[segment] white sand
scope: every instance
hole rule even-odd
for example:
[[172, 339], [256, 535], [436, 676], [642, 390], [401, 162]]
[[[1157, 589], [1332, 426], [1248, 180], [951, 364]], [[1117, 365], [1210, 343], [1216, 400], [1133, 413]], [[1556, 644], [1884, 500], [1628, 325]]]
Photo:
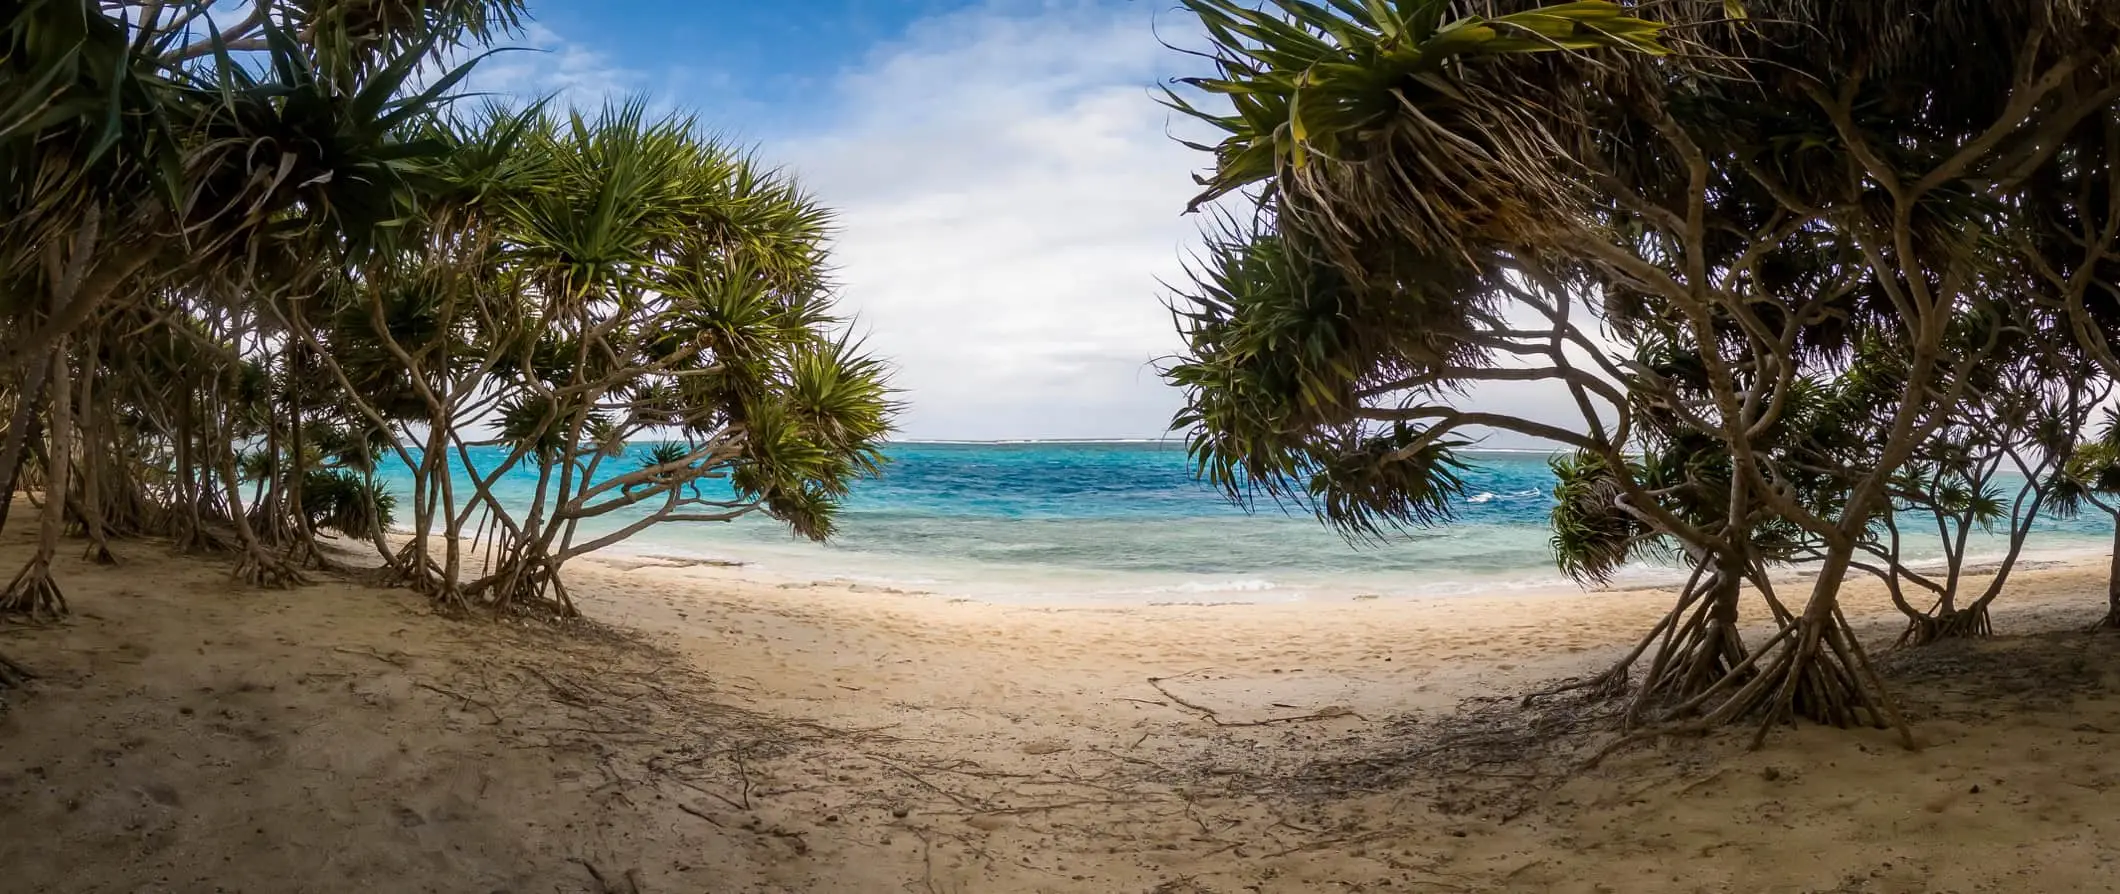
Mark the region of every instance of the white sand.
[[[728, 570], [633, 557], [581, 562], [569, 584], [590, 616], [645, 637], [637, 642], [433, 618], [416, 597], [336, 582], [280, 593], [232, 588], [221, 565], [171, 557], [160, 544], [126, 543], [120, 569], [62, 565], [77, 617], [58, 629], [0, 628], [0, 650], [46, 675], [0, 723], [0, 891], [595, 891], [591, 865], [613, 891], [1081, 892], [1520, 891], [2081, 891], [2120, 884], [2120, 768], [2109, 759], [2120, 728], [2120, 635], [1944, 645], [1899, 685], [1927, 748], [1907, 754], [1882, 734], [1806, 728], [1778, 733], [1756, 754], [1735, 735], [1629, 750], [1594, 770], [1565, 776], [1552, 761], [1496, 765], [1444, 779], [1390, 772], [1469, 695], [1518, 693], [1552, 677], [1600, 669], [1661, 615], [1664, 592], [1558, 592], [1321, 604], [1070, 609], [1000, 606], [859, 587], [749, 584]], [[2005, 634], [2080, 627], [2103, 610], [2102, 561], [2020, 574], [1995, 616]], [[1851, 611], [1877, 641], [1896, 630], [1889, 608], [1865, 589]], [[27, 552], [22, 525], [0, 545], [0, 568], [13, 569]]]

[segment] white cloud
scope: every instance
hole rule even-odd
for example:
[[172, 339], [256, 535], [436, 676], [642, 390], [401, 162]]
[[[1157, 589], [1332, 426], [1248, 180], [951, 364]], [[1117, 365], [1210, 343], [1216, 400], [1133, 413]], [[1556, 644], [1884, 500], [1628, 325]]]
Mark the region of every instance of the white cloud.
[[[723, 73], [685, 68], [636, 69], [535, 24], [520, 42], [549, 52], [500, 54], [481, 64], [475, 87], [531, 96], [554, 93], [577, 106], [652, 91], [658, 108], [697, 110], [704, 126], [744, 141], [758, 138], [760, 157], [785, 163], [825, 204], [841, 212], [834, 256], [846, 298], [871, 349], [893, 360], [908, 408], [901, 435], [910, 438], [1156, 437], [1162, 434], [1183, 396], [1156, 375], [1156, 361], [1181, 347], [1160, 282], [1177, 281], [1200, 222], [1182, 214], [1205, 158], [1169, 137], [1187, 124], [1154, 100], [1157, 82], [1199, 63], [1161, 44], [1201, 45], [1190, 20], [1163, 4], [1077, 0], [992, 0], [983, 6], [922, 20], [831, 78], [831, 92], [796, 109], [770, 109]], [[1573, 410], [1546, 388], [1502, 385], [1476, 388], [1465, 404], [1567, 424]], [[1520, 445], [1522, 436], [1493, 432], [1489, 445]], [[819, 122], [807, 130], [786, 131], [787, 119]]]
[[1197, 224], [1180, 214], [1195, 188], [1189, 176], [1202, 158], [1168, 138], [1171, 114], [1151, 97], [1154, 83], [1183, 59], [1157, 42], [1153, 5], [1129, 4], [1115, 8], [1080, 5], [989, 6], [926, 20], [841, 75], [824, 131], [765, 142], [763, 155], [787, 160], [800, 178], [842, 217], [835, 255], [849, 306], [857, 312], [874, 348], [894, 360], [909, 406], [903, 433], [914, 438], [1154, 436], [1162, 432], [1181, 397], [1158, 378], [1151, 363], [1178, 346], [1157, 279], [1173, 280]]
[[544, 25], [533, 22], [525, 25], [522, 35], [479, 61], [468, 81], [472, 90], [531, 98], [553, 97], [562, 108], [569, 104], [592, 108], [606, 101], [642, 93], [651, 83], [645, 73], [614, 63], [605, 53], [569, 40]]

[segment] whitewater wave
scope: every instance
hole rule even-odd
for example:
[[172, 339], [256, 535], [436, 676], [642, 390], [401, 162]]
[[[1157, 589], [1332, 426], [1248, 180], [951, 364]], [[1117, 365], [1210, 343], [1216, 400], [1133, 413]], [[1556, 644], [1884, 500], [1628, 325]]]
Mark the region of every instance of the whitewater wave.
[[1245, 592], [1263, 592], [1275, 590], [1278, 586], [1275, 582], [1263, 579], [1248, 579], [1231, 581], [1188, 581], [1172, 585], [1152, 587], [1137, 591], [1146, 594], [1163, 594], [1180, 593], [1187, 594]]

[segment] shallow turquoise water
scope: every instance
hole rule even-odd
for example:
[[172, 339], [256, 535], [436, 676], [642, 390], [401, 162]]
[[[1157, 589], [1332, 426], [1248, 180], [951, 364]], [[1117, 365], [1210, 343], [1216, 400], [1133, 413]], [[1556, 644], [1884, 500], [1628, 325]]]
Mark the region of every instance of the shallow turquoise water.
[[[1178, 443], [1041, 442], [1014, 444], [893, 444], [884, 476], [859, 483], [840, 520], [841, 534], [827, 545], [800, 543], [763, 515], [724, 524], [663, 525], [637, 536], [622, 549], [637, 553], [674, 553], [741, 562], [768, 575], [804, 579], [842, 578], [997, 598], [1151, 601], [1265, 601], [1352, 594], [1424, 595], [1562, 584], [1547, 544], [1552, 481], [1545, 453], [1473, 452], [1456, 523], [1400, 535], [1383, 544], [1352, 546], [1299, 508], [1285, 512], [1269, 502], [1248, 513], [1195, 481]], [[2093, 548], [2109, 541], [2101, 518], [2043, 522], [2035, 548]], [[524, 501], [536, 485], [535, 473], [518, 469], [502, 484], [502, 498]], [[1672, 570], [1645, 565], [1622, 576], [1644, 582], [1667, 580]], [[499, 451], [473, 452], [474, 463], [499, 460]]]

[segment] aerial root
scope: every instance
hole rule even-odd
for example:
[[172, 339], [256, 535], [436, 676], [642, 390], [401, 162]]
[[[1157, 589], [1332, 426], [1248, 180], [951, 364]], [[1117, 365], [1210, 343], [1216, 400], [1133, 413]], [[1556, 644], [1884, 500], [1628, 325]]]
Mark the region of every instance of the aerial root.
[[109, 547], [107, 541], [95, 540], [90, 542], [83, 556], [84, 560], [98, 565], [113, 566], [120, 564], [118, 557]]
[[1774, 727], [1794, 724], [1799, 719], [1846, 728], [1858, 726], [1897, 730], [1903, 746], [1916, 748], [1911, 731], [1844, 617], [1836, 610], [1831, 617], [1820, 619], [1801, 618], [1785, 626], [1757, 650], [1723, 669], [1707, 687], [1666, 710], [1648, 728], [1626, 732], [1592, 756], [1585, 765], [1592, 767], [1614, 752], [1644, 741], [1680, 735], [1699, 735], [1749, 719], [1756, 721], [1751, 747], [1760, 747]]
[[436, 612], [450, 617], [461, 618], [469, 615], [473, 607], [471, 600], [460, 587], [436, 585], [428, 594], [430, 602]]
[[255, 587], [271, 589], [283, 589], [306, 585], [311, 582], [299, 569], [275, 557], [263, 554], [254, 548], [245, 551], [246, 555], [235, 567], [233, 573], [237, 579]]
[[227, 538], [203, 526], [197, 525], [186, 525], [174, 540], [174, 546], [177, 552], [187, 554], [216, 553], [225, 553], [231, 551], [233, 547]]
[[35, 679], [36, 675], [23, 666], [0, 653], [0, 689], [13, 688], [18, 688]]
[[518, 558], [509, 561], [474, 588], [476, 601], [490, 609], [494, 614], [561, 622], [577, 620], [582, 616], [563, 585], [548, 563]]
[[23, 615], [33, 620], [56, 620], [66, 615], [69, 610], [63, 592], [51, 576], [49, 562], [46, 557], [39, 556], [32, 559], [13, 579], [4, 591], [0, 591], [0, 613]]
[[344, 571], [343, 567], [324, 553], [310, 535], [300, 532], [296, 532], [287, 551], [286, 563], [295, 567], [332, 573]]
[[1993, 635], [1992, 621], [1987, 606], [1982, 604], [1933, 616], [1925, 615], [1914, 617], [1895, 643], [1894, 648], [1922, 647], [1944, 640], [1988, 637]]

